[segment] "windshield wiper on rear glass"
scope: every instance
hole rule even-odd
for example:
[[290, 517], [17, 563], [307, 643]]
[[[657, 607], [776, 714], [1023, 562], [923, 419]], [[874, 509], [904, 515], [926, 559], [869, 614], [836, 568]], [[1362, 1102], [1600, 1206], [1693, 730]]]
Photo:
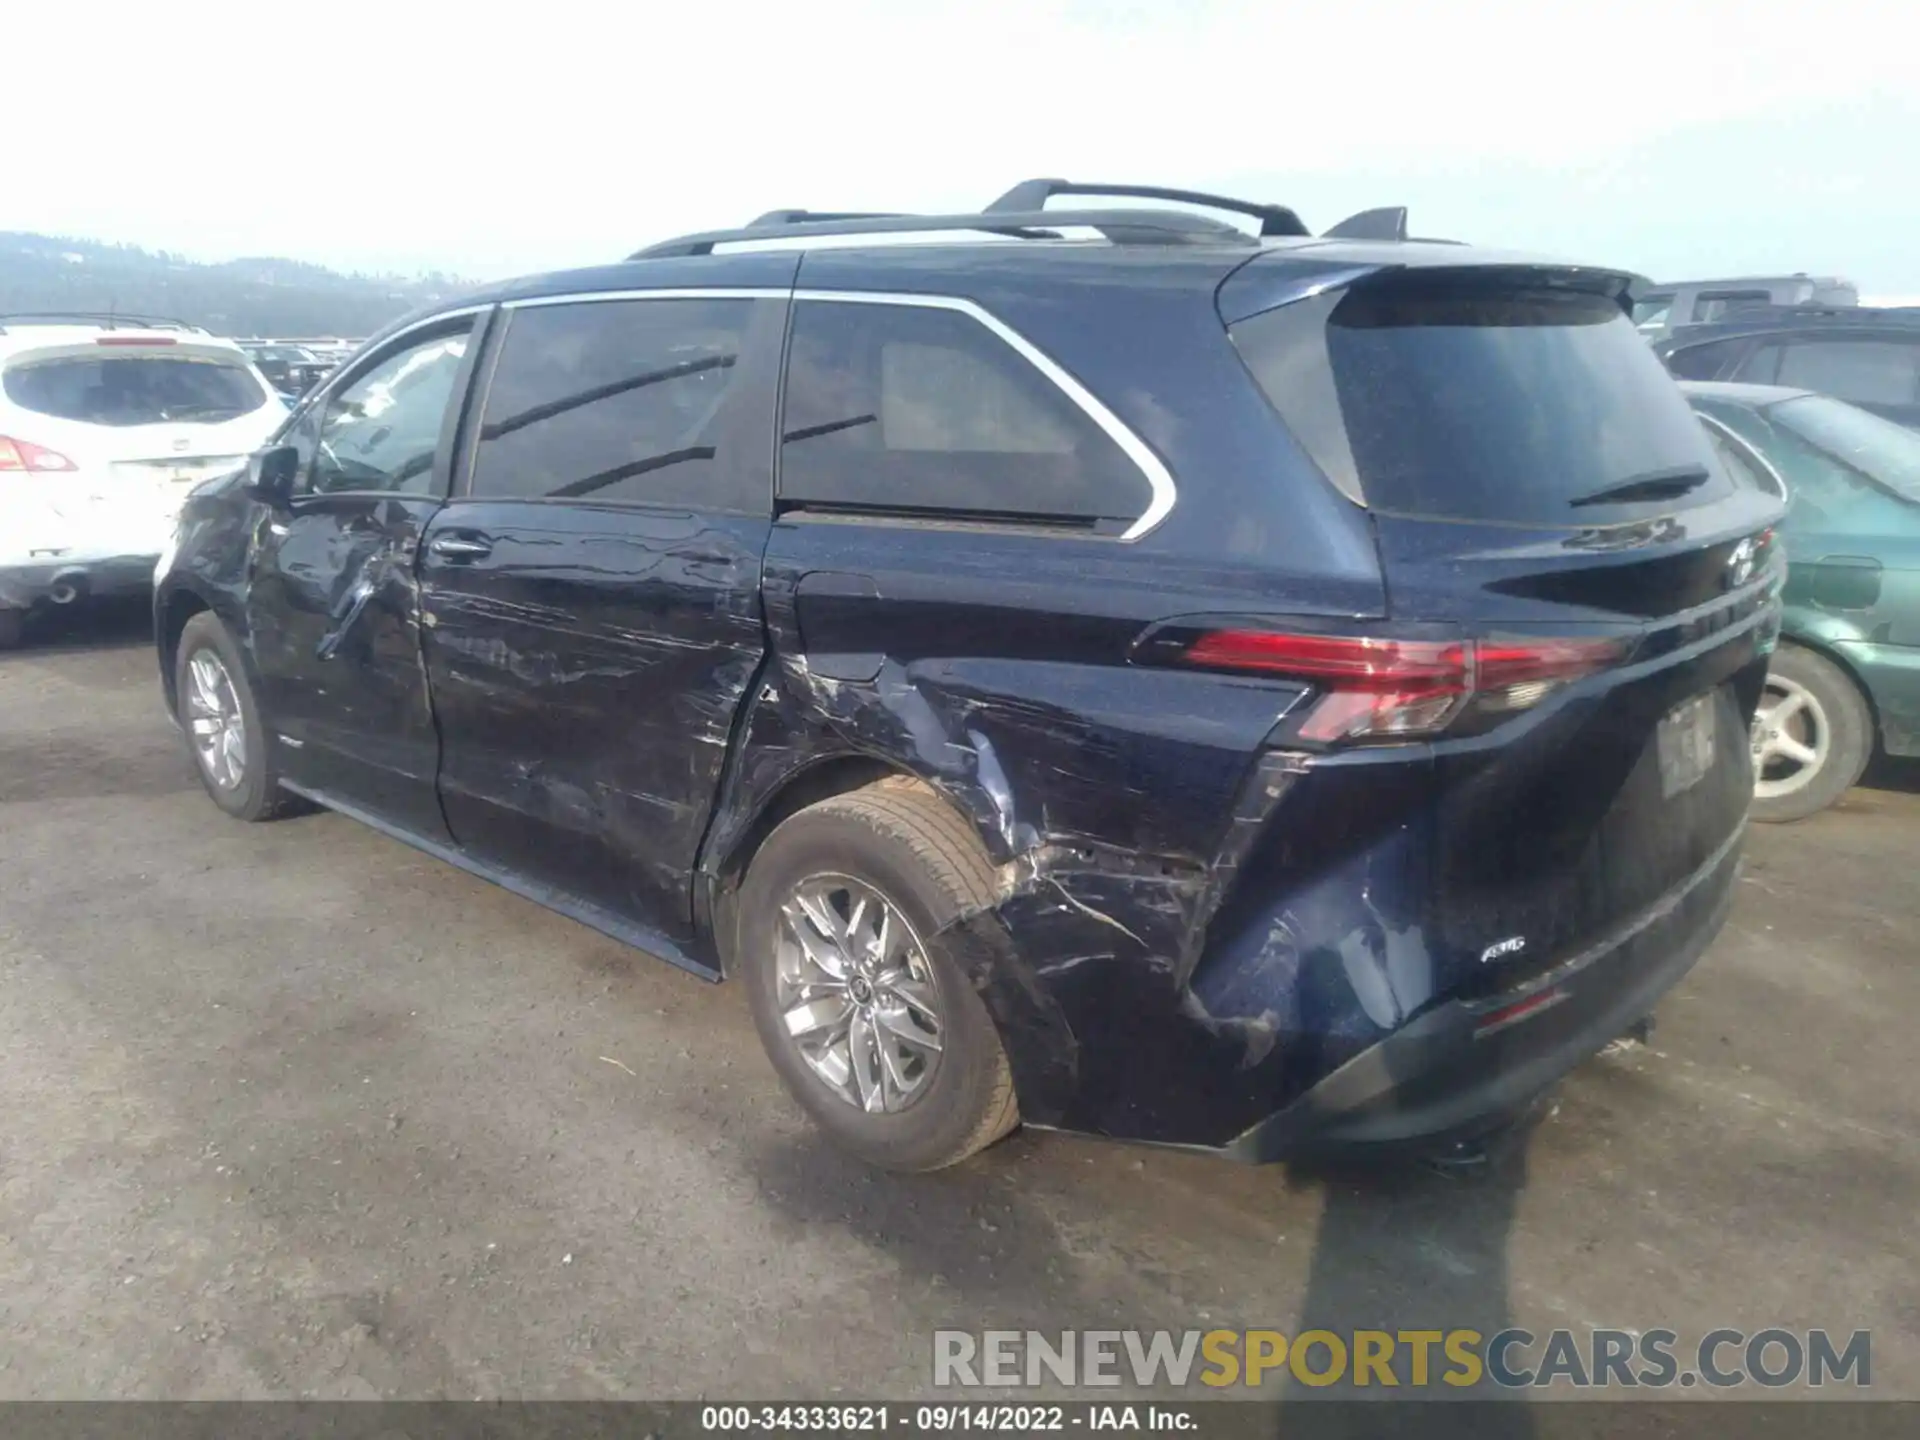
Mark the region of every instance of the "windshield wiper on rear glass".
[[1570, 500], [1569, 506], [1578, 507], [1600, 504], [1676, 498], [1693, 490], [1710, 479], [1708, 469], [1704, 465], [1690, 464], [1645, 472]]

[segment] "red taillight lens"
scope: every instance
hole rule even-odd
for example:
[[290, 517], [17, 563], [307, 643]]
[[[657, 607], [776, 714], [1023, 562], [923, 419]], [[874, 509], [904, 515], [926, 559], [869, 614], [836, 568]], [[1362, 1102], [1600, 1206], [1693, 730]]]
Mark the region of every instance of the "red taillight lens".
[[170, 336], [140, 335], [113, 335], [96, 338], [96, 345], [111, 347], [141, 347], [170, 346], [176, 343], [175, 338]]
[[1314, 682], [1327, 690], [1305, 717], [1297, 732], [1302, 739], [1324, 743], [1358, 740], [1404, 738], [1435, 733], [1452, 723], [1470, 704], [1490, 712], [1513, 712], [1535, 704], [1558, 685], [1605, 667], [1623, 657], [1624, 646], [1614, 639], [1423, 641], [1217, 629], [1197, 635], [1180, 654], [1181, 662], [1205, 668], [1263, 672]]
[[0, 435], [0, 472], [46, 473], [72, 471], [78, 468], [73, 460], [61, 453], [28, 441]]

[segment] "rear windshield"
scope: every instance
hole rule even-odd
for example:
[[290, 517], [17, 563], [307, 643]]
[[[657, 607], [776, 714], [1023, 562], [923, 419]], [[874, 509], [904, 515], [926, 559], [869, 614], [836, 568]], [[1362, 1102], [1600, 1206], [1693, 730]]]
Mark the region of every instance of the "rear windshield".
[[1776, 404], [1767, 411], [1770, 420], [1795, 434], [1822, 453], [1905, 500], [1920, 503], [1920, 433], [1828, 396], [1807, 395]]
[[1347, 494], [1381, 512], [1461, 520], [1532, 524], [1595, 523], [1694, 505], [1731, 489], [1686, 401], [1619, 304], [1603, 296], [1562, 291], [1443, 285], [1436, 287], [1381, 286], [1334, 293], [1280, 307], [1233, 326], [1233, 339], [1266, 394], [1319, 465]]
[[15, 364], [3, 373], [6, 398], [20, 407], [49, 417], [109, 426], [130, 426], [175, 421], [219, 422], [257, 411], [268, 396], [247, 368], [235, 362], [171, 356], [97, 358], [82, 356]]

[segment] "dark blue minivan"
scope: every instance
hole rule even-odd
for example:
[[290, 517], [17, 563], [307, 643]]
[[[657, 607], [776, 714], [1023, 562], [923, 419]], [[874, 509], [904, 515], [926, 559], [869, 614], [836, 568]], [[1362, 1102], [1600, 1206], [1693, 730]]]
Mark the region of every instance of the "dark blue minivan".
[[[1778, 627], [1777, 500], [1733, 480], [1626, 312], [1629, 275], [1409, 239], [1379, 212], [1315, 238], [1288, 209], [1156, 189], [1033, 182], [965, 217], [771, 215], [750, 227], [662, 243], [621, 264], [511, 283], [391, 326], [300, 403], [272, 447], [189, 501], [157, 579], [155, 624], [165, 690], [215, 803], [249, 821], [317, 801], [707, 978], [739, 978], [782, 1080], [832, 1137], [878, 1164], [918, 1170], [955, 1162], [1024, 1122], [1264, 1160], [1307, 1145], [1453, 1140], [1492, 1129], [1654, 1008], [1724, 921], [1753, 786], [1746, 738]], [[1062, 210], [1046, 202], [1090, 190], [1130, 208]]]

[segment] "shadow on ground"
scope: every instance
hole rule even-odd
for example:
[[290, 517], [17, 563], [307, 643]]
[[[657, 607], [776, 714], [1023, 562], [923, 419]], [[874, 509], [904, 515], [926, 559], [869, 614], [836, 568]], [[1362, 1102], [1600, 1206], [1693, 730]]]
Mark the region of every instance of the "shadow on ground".
[[141, 594], [75, 602], [69, 606], [37, 608], [28, 616], [19, 652], [47, 656], [141, 644], [152, 639], [151, 597]]

